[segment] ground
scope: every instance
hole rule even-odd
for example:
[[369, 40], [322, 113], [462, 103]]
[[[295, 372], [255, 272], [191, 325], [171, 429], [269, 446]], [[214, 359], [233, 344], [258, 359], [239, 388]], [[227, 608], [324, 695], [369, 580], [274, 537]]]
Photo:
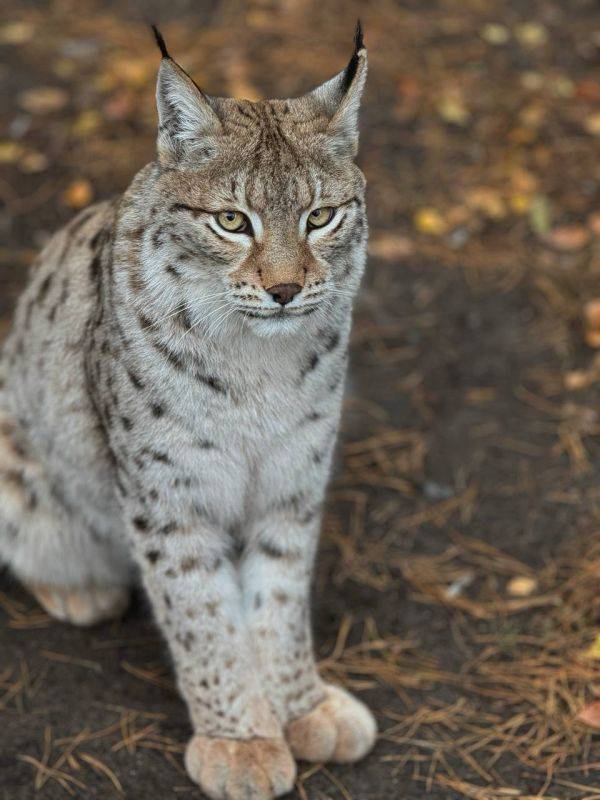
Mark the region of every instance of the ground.
[[[361, 163], [369, 180], [370, 263], [357, 310], [344, 426], [317, 565], [314, 615], [317, 648], [324, 675], [355, 690], [375, 710], [382, 735], [371, 757], [352, 767], [301, 766], [295, 800], [377, 800], [538, 798], [565, 800], [600, 797], [598, 729], [577, 719], [582, 710], [599, 726], [600, 656], [599, 632], [600, 514], [600, 359], [596, 296], [600, 294], [600, 98], [598, 10], [594, 0], [489, 0], [419, 0], [236, 2], [55, 0], [51, 2], [4, 1], [0, 17], [2, 95], [0, 253], [2, 332], [36, 250], [56, 227], [89, 201], [123, 190], [135, 170], [153, 157], [153, 81], [158, 59], [145, 21], [159, 21], [173, 53], [209, 92], [249, 97], [298, 94], [337, 71], [348, 57], [355, 17], [361, 14], [372, 67], [363, 112]], [[184, 705], [173, 689], [169, 660], [141, 592], [122, 621], [82, 631], [51, 622], [7, 574], [0, 575], [0, 797], [13, 800], [77, 797], [200, 797], [182, 768], [182, 748], [190, 732]]]

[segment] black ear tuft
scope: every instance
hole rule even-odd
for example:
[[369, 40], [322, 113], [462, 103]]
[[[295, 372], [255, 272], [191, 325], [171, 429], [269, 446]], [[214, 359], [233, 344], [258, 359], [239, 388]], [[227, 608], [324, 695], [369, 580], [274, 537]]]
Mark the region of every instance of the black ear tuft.
[[167, 58], [170, 59], [171, 57], [167, 49], [166, 44], [162, 35], [156, 25], [152, 24], [151, 28], [154, 34], [155, 40], [163, 58]]
[[354, 43], [355, 49], [350, 61], [344, 72], [344, 78], [342, 88], [343, 93], [346, 93], [352, 82], [356, 74], [359, 60], [359, 52], [364, 49], [363, 31], [360, 19], [358, 19], [355, 32]]
[[360, 19], [357, 19], [355, 34], [355, 41], [354, 39], [355, 47], [355, 53], [357, 53], [364, 48], [364, 44], [363, 35], [362, 25]]

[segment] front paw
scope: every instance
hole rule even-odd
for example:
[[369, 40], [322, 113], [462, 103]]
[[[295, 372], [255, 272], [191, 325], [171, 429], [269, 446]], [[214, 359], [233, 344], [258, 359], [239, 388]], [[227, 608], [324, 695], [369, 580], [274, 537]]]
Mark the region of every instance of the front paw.
[[284, 795], [292, 790], [296, 774], [296, 764], [284, 739], [268, 738], [259, 738], [244, 740], [214, 738], [197, 735], [190, 740], [185, 753], [185, 765], [190, 776], [211, 800], [267, 800]]
[[333, 761], [341, 763], [354, 762], [364, 757], [373, 747], [377, 731], [375, 719], [366, 706], [341, 688], [333, 686], [326, 686], [326, 698], [311, 711], [288, 725], [286, 731], [286, 738], [295, 757], [301, 760], [313, 762], [322, 762]]

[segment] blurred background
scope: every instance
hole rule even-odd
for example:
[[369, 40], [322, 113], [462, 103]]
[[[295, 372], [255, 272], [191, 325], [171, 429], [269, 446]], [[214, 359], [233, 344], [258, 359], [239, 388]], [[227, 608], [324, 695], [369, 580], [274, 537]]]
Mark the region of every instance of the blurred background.
[[[359, 161], [369, 180], [370, 262], [357, 310], [344, 428], [329, 498], [315, 589], [316, 646], [324, 675], [357, 691], [376, 710], [382, 737], [372, 757], [356, 767], [301, 767], [295, 800], [570, 798], [599, 798], [600, 662], [600, 464], [600, 13], [596, 0], [345, 0], [219, 1], [4, 0], [0, 13], [0, 285], [0, 334], [5, 334], [30, 261], [49, 235], [81, 207], [124, 190], [136, 170], [153, 158], [155, 132], [154, 83], [159, 57], [146, 23], [158, 22], [174, 56], [207, 92], [249, 98], [299, 95], [344, 67], [350, 55], [356, 16], [362, 17], [370, 60]], [[140, 595], [122, 622], [82, 632], [51, 622], [6, 574], [0, 576], [0, 763], [3, 797], [199, 797], [182, 768], [182, 750], [189, 733], [185, 709], [174, 690], [167, 656]]]

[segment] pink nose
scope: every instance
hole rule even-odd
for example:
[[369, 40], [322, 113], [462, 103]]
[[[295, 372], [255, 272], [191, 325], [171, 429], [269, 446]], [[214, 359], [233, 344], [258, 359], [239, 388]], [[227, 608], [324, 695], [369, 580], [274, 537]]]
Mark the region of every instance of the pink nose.
[[296, 283], [284, 283], [275, 285], [267, 289], [267, 291], [273, 298], [276, 302], [283, 306], [290, 302], [301, 290], [302, 286]]

